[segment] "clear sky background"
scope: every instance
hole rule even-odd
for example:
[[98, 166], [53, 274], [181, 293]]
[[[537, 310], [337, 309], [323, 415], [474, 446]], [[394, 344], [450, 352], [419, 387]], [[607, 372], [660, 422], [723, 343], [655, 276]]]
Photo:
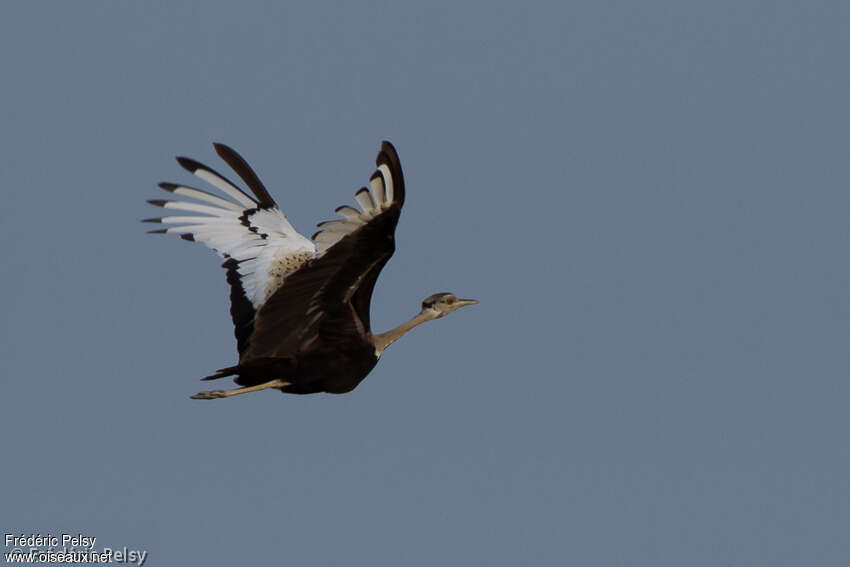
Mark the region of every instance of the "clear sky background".
[[[0, 239], [4, 251], [0, 284], [0, 426], [3, 436], [1, 529], [19, 534], [77, 532], [98, 537], [97, 547], [144, 549], [150, 565], [315, 565], [846, 566], [850, 560], [850, 369], [848, 125], [847, 2], [585, 1], [554, 4], [456, 3], [67, 2], [6, 4], [0, 18]], [[192, 180], [172, 158], [185, 154], [224, 171], [210, 144], [225, 141], [247, 157], [298, 230], [308, 235], [367, 180], [384, 137], [398, 147], [409, 189], [394, 256], [379, 279], [373, 302], [373, 326], [382, 331], [413, 315], [424, 297], [441, 290], [477, 298], [482, 303], [418, 329], [390, 348], [372, 374], [350, 395], [285, 396], [273, 391], [212, 402], [190, 400], [201, 376], [236, 361], [226, 284], [219, 259], [200, 245], [146, 234], [138, 219], [158, 215], [144, 200], [164, 197], [156, 182]]]

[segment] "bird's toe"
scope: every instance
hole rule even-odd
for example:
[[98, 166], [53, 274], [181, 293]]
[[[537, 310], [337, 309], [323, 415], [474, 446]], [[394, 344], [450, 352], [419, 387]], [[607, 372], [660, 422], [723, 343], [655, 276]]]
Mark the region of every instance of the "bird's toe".
[[212, 390], [210, 391], [205, 391], [199, 392], [191, 397], [191, 399], [216, 399], [226, 397], [226, 394], [224, 390]]

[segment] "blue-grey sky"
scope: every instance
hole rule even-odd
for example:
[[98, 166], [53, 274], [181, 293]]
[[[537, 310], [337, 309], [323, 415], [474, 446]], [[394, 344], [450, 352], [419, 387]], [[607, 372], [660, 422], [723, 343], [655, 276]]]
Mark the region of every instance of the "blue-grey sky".
[[[849, 305], [847, 2], [593, 2], [546, 3], [96, 2], [7, 4], [0, 19], [0, 240], [3, 244], [0, 426], [4, 437], [2, 528], [20, 534], [74, 532], [99, 538], [97, 546], [148, 550], [148, 565], [323, 565], [843, 566], [850, 562]], [[415, 313], [423, 297], [442, 290], [480, 299], [481, 304], [420, 328], [391, 347], [369, 377], [350, 395], [284, 396], [272, 391], [212, 402], [190, 401], [202, 375], [236, 361], [226, 285], [217, 257], [200, 245], [144, 234], [159, 181], [191, 181], [172, 156], [186, 154], [223, 171], [210, 142], [223, 141], [244, 153], [298, 230], [308, 235], [367, 180], [384, 137], [398, 147], [409, 188], [394, 256], [380, 277], [373, 301], [373, 326], [382, 331]]]

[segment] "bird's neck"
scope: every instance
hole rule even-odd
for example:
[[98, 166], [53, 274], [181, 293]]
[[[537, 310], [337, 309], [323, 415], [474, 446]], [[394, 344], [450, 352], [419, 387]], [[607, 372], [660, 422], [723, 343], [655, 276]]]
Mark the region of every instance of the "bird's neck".
[[386, 332], [373, 335], [373, 342], [375, 346], [376, 355], [380, 356], [384, 349], [412, 329], [420, 324], [434, 319], [433, 315], [425, 311], [422, 311], [408, 321]]

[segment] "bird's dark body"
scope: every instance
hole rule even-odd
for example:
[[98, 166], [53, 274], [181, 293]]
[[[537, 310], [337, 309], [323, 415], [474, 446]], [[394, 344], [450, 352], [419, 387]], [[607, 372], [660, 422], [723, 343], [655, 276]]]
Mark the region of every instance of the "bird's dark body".
[[[375, 282], [382, 268], [395, 249], [392, 235], [399, 217], [400, 207], [393, 207], [372, 220], [370, 225], [347, 237], [324, 255], [291, 275], [256, 314], [250, 335], [240, 339], [237, 323], [237, 338], [242, 344], [239, 365], [224, 370], [239, 377], [234, 381], [241, 386], [251, 386], [280, 378], [291, 384], [279, 389], [286, 393], [346, 393], [355, 388], [375, 366], [378, 360], [370, 328], [369, 306]], [[231, 311], [236, 323], [241, 313]], [[370, 247], [363, 246], [364, 240], [370, 243]]]
[[369, 374], [379, 360], [374, 346], [367, 336], [361, 333], [347, 333], [345, 329], [362, 325], [351, 303], [346, 303], [343, 307], [326, 313], [316, 332], [316, 340], [310, 341], [310, 346], [290, 356], [261, 357], [245, 360], [233, 369], [240, 375], [234, 381], [241, 386], [252, 386], [278, 377], [292, 384], [280, 389], [284, 393], [307, 394], [324, 392], [338, 394], [350, 392]]
[[292, 384], [279, 389], [283, 392], [298, 394], [327, 393], [340, 394], [350, 392], [368, 375], [378, 362], [373, 346], [364, 342], [352, 341], [347, 344], [337, 344], [332, 347], [322, 346], [292, 358], [272, 358], [258, 359], [240, 367], [238, 371], [239, 377], [235, 379], [236, 383], [243, 386], [252, 386], [276, 378], [282, 378]]

